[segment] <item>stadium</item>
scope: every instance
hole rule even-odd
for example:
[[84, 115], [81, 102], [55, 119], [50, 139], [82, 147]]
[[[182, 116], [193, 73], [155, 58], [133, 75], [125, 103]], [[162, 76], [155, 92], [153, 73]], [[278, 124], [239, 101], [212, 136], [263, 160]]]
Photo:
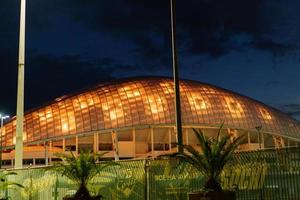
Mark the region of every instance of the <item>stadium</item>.
[[[87, 148], [94, 152], [108, 152], [105, 156], [117, 159], [134, 159], [152, 157], [176, 151], [177, 136], [175, 132], [174, 89], [172, 79], [161, 77], [140, 77], [103, 83], [74, 94], [62, 96], [49, 103], [29, 111], [25, 115], [23, 140], [24, 138], [24, 165], [42, 165], [49, 164], [56, 159], [55, 153], [70, 150], [76, 152], [83, 148]], [[250, 151], [259, 149], [278, 148], [297, 146], [300, 136], [300, 125], [298, 121], [278, 110], [245, 96], [211, 85], [194, 81], [182, 80], [180, 84], [183, 133], [183, 143], [197, 147], [196, 139], [193, 132], [193, 128], [200, 129], [208, 136], [214, 136], [221, 125], [224, 124], [221, 133], [236, 137], [240, 135], [246, 135], [238, 151]], [[2, 167], [13, 167], [16, 122], [13, 118], [4, 125], [1, 137], [2, 151]]]

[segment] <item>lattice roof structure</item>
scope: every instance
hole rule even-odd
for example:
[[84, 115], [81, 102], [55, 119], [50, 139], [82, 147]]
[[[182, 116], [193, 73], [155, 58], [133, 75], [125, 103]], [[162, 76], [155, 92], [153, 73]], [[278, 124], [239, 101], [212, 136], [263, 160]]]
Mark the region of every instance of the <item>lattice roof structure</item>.
[[[136, 78], [102, 84], [96, 86], [72, 95], [68, 95], [58, 98], [54, 101], [26, 113], [24, 124], [24, 142], [29, 143], [86, 133], [99, 132], [107, 130], [121, 129], [129, 127], [154, 126], [175, 125], [174, 98], [174, 92], [172, 79], [157, 77], [148, 77], [146, 78]], [[254, 131], [256, 126], [261, 126], [263, 132], [290, 138], [291, 139], [300, 140], [300, 123], [296, 120], [281, 112], [264, 104], [239, 94], [214, 86], [194, 81], [182, 80], [180, 86], [181, 96], [182, 121], [184, 126], [192, 126], [199, 127], [203, 126], [212, 127], [218, 127], [223, 123], [227, 127]], [[15, 118], [5, 124], [3, 133], [2, 146], [13, 146], [15, 138]]]

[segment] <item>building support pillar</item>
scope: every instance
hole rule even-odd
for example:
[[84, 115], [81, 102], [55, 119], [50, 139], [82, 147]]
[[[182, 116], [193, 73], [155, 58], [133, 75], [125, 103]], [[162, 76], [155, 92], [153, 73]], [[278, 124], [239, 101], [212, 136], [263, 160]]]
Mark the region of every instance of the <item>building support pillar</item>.
[[62, 141], [62, 147], [64, 153], [65, 151], [65, 138], [63, 138]]
[[168, 134], [169, 138], [168, 136], [169, 140], [169, 151], [172, 152], [172, 130], [170, 127], [168, 130]]
[[260, 150], [261, 148], [261, 134], [258, 130], [257, 135], [259, 147]]
[[97, 154], [98, 152], [98, 133], [94, 133], [93, 138], [93, 150], [94, 154]]
[[53, 141], [49, 141], [49, 163], [51, 166], [52, 162], [53, 149], [52, 145], [53, 147], [52, 142]]
[[151, 154], [153, 159], [154, 157], [155, 154], [153, 153], [155, 153], [154, 150], [154, 132], [153, 128], [150, 129], [151, 139]]
[[48, 150], [47, 141], [44, 142], [45, 156], [45, 164], [47, 167], [49, 163], [48, 162]]
[[78, 136], [76, 136], [75, 139], [75, 152], [77, 156], [79, 152], [78, 145]]
[[111, 136], [112, 134], [113, 147], [115, 155], [115, 161], [118, 161], [119, 159], [119, 155], [118, 140], [118, 136], [116, 132], [117, 131], [112, 131]]
[[248, 144], [250, 147], [251, 141], [250, 132], [247, 132], [248, 140]]
[[100, 145], [99, 140], [100, 137], [98, 136], [102, 133], [97, 133], [97, 144], [96, 142], [97, 146], [97, 152], [101, 151], [99, 149]]
[[261, 133], [261, 144], [262, 142], [261, 146], [263, 150], [264, 148], [264, 133]]
[[133, 143], [133, 147], [134, 155], [133, 155], [135, 159], [136, 155], [136, 131], [134, 127], [132, 130], [132, 133]]
[[186, 145], [189, 145], [189, 137], [188, 128], [185, 129], [186, 139]]
[[284, 137], [279, 137], [281, 138], [281, 142], [283, 149], [285, 146], [285, 142], [283, 138]]

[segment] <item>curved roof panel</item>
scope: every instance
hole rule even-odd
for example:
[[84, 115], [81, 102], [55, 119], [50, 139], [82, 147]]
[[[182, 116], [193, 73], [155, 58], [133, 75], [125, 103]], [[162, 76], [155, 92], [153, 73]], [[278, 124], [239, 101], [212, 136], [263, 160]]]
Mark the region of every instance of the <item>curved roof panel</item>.
[[[152, 77], [150, 78], [141, 78], [103, 84], [74, 95], [62, 97], [57, 99], [53, 102], [29, 112], [25, 115], [24, 132], [24, 138], [25, 142], [31, 142], [68, 135], [80, 134], [95, 131], [147, 125], [170, 125], [175, 123], [173, 81], [168, 78], [162, 78]], [[274, 109], [256, 101], [233, 92], [213, 86], [193, 81], [181, 81], [180, 89], [181, 91], [181, 99], [182, 117], [183, 125], [200, 126], [218, 126], [223, 123], [229, 127], [254, 130], [255, 127], [262, 126], [262, 131], [277, 134], [284, 135], [293, 138], [299, 138], [300, 129], [299, 122], [280, 112]], [[3, 146], [8, 146], [13, 145], [15, 134], [15, 118], [4, 126]]]

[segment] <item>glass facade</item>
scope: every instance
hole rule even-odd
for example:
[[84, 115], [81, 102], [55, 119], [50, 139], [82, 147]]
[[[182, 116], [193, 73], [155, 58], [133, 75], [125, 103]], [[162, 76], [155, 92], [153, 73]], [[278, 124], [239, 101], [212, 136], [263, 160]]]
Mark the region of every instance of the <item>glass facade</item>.
[[[173, 83], [171, 79], [153, 78], [134, 79], [103, 84], [77, 94], [62, 97], [45, 106], [41, 107], [29, 112], [25, 115], [24, 128], [24, 143], [29, 142], [41, 141], [46, 139], [106, 130], [107, 129], [120, 129], [130, 127], [137, 127], [147, 125], [156, 126], [154, 125], [167, 126], [175, 124], [174, 98]], [[226, 127], [249, 130], [254, 130], [258, 126], [262, 127], [262, 132], [285, 136], [296, 139], [300, 139], [300, 126], [299, 122], [276, 110], [259, 102], [235, 93], [213, 86], [193, 81], [181, 81], [180, 89], [181, 95], [182, 120], [184, 126], [204, 126], [217, 127], [224, 123]], [[14, 146], [15, 138], [16, 121], [13, 119], [5, 124], [2, 139], [2, 146]]]

